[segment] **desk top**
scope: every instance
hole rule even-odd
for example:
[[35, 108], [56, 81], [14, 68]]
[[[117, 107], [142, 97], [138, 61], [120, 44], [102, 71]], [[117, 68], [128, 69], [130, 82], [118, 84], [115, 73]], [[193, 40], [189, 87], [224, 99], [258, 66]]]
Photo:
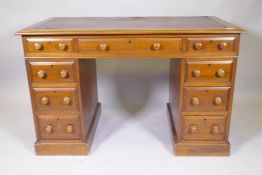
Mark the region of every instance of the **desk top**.
[[24, 29], [17, 32], [17, 34], [22, 35], [82, 35], [125, 34], [166, 34], [189, 33], [240, 33], [244, 32], [244, 30], [229, 23], [220, 19], [215, 17], [210, 17], [204, 16], [202, 17], [58, 17], [50, 18], [34, 25]]

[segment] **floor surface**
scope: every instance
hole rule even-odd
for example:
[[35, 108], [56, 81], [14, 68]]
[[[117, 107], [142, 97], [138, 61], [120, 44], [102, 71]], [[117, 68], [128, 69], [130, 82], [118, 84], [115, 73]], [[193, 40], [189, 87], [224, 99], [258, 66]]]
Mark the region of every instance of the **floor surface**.
[[262, 175], [262, 109], [261, 111], [262, 101], [256, 96], [236, 96], [235, 100], [230, 133], [231, 149], [231, 157], [178, 157], [173, 155], [172, 146], [166, 111], [166, 104], [155, 104], [147, 105], [139, 110], [126, 112], [124, 107], [122, 110], [116, 105], [111, 105], [108, 103], [102, 104], [102, 113], [96, 133], [91, 153], [89, 156], [35, 156], [34, 151], [33, 144], [35, 140], [35, 136], [29, 98], [28, 90], [26, 84], [21, 87], [15, 87], [11, 85], [3, 91], [1, 98], [6, 100], [0, 102], [0, 138], [1, 142], [0, 151], [0, 175], [15, 175], [19, 174], [34, 175], [56, 175], [60, 174], [67, 175], [71, 174], [110, 175], [144, 175], [148, 174], [153, 175], [195, 174], [193, 175], [201, 174], [224, 175], [228, 174], [247, 175]]

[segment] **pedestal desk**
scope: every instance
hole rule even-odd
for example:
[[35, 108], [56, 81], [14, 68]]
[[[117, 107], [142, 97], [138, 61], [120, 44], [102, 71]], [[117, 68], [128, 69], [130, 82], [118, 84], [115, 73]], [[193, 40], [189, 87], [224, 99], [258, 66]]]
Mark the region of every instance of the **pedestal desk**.
[[89, 152], [101, 109], [101, 105], [98, 100], [96, 69], [96, 60], [102, 58], [137, 58], [141, 59], [148, 58], [170, 58], [170, 97], [167, 106], [167, 112], [170, 122], [176, 155], [230, 155], [230, 144], [228, 140], [237, 60], [238, 56], [240, 35], [244, 30], [215, 17], [75, 17], [61, 18], [51, 18], [32, 26], [17, 32], [22, 38], [33, 112], [37, 139], [35, 145], [36, 155], [84, 155]]

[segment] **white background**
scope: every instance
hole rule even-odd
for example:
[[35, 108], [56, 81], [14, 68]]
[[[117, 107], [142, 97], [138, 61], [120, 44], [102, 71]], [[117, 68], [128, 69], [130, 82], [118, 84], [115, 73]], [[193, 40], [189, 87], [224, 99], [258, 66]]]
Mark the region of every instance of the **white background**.
[[[110, 0], [41, 0], [0, 0], [0, 141], [0, 171], [2, 175], [17, 174], [25, 174], [29, 175], [42, 174], [112, 174], [116, 175], [143, 174], [157, 175], [162, 174], [239, 174], [262, 175], [262, 115], [262, 96], [261, 92], [262, 84], [262, 0], [256, 0]], [[20, 37], [13, 35], [16, 31], [46, 18], [57, 16], [207, 16], [209, 15], [216, 16], [233, 23], [247, 30], [249, 34], [244, 34], [241, 39], [240, 55], [238, 64], [230, 138], [232, 148], [230, 157], [177, 157], [173, 155], [170, 135], [165, 106], [168, 99], [168, 83], [169, 59], [124, 60], [104, 59], [98, 61], [98, 76], [99, 96], [103, 109], [93, 145], [91, 155], [81, 157], [62, 156], [52, 157], [40, 157], [34, 155], [33, 143], [35, 138], [26, 74], [23, 57], [23, 52]]]

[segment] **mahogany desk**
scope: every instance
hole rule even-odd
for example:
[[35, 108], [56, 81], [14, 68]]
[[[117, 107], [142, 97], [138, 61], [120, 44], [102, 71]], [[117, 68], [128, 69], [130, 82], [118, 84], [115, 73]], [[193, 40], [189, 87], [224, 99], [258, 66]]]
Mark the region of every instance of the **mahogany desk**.
[[31, 97], [37, 140], [35, 144], [36, 155], [84, 155], [89, 152], [102, 106], [98, 101], [96, 69], [96, 59], [103, 58], [170, 58], [170, 97], [167, 109], [174, 140], [175, 155], [230, 155], [230, 145], [228, 139], [237, 60], [238, 56], [240, 34], [245, 31], [215, 17], [110, 17], [96, 18], [78, 17], [76, 18], [51, 18], [32, 26], [17, 32], [22, 38]]

